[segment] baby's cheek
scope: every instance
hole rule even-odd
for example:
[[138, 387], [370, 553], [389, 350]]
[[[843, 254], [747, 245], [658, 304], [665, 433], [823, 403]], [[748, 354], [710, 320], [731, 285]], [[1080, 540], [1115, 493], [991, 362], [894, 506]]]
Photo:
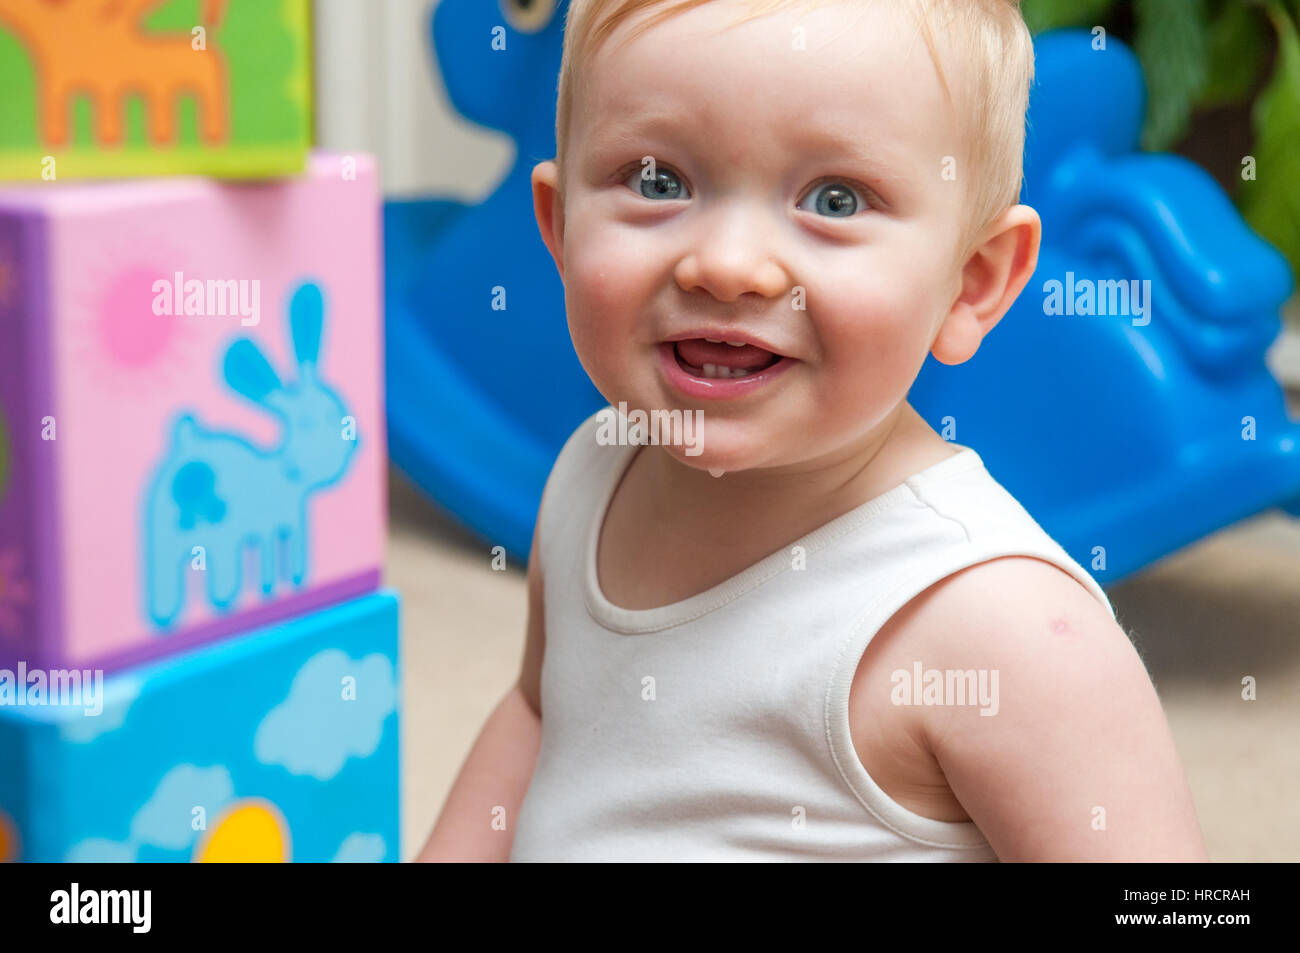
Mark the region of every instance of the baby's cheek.
[[834, 399], [855, 402], [897, 401], [909, 389], [928, 349], [924, 332], [919, 323], [883, 308], [874, 310], [865, 309], [822, 338], [826, 351], [821, 367], [825, 388], [834, 393]]
[[[585, 322], [605, 321], [609, 316], [617, 317], [621, 310], [625, 312], [629, 293], [627, 272], [614, 254], [597, 252], [584, 252], [575, 256], [566, 278], [566, 303], [572, 312], [578, 312], [577, 316]], [[624, 308], [618, 307], [622, 301]]]
[[823, 316], [821, 337], [831, 356], [848, 363], [875, 363], [884, 358], [896, 358], [914, 346], [920, 324], [913, 316], [916, 303], [901, 296], [858, 294], [842, 308]]
[[605, 340], [628, 340], [630, 330], [642, 316], [643, 307], [639, 302], [635, 284], [629, 280], [629, 274], [617, 260], [610, 260], [608, 256], [599, 258], [594, 256], [576, 257], [573, 266], [566, 276], [565, 300], [570, 330], [577, 347], [580, 342], [588, 347], [601, 346]]
[[583, 318], [570, 317], [569, 326], [573, 347], [582, 365], [597, 387], [604, 393], [606, 389], [619, 385], [628, 376], [630, 356], [629, 334], [591, 314]]

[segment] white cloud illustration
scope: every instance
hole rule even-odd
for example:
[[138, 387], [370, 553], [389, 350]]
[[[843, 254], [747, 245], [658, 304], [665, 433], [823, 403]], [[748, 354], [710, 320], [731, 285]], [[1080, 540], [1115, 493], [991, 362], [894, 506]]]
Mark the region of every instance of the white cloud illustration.
[[258, 726], [254, 741], [254, 754], [261, 763], [280, 765], [294, 775], [309, 775], [324, 782], [339, 774], [349, 757], [367, 758], [379, 747], [387, 717], [397, 708], [397, 689], [394, 667], [389, 657], [377, 652], [357, 661], [338, 649], [327, 649], [310, 658], [295, 675], [286, 700], [271, 710]]

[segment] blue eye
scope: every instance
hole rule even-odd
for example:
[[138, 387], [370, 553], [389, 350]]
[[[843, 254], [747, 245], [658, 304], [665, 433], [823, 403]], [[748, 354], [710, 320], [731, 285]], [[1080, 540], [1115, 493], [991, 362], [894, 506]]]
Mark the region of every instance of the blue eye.
[[638, 168], [635, 174], [639, 184], [638, 188], [643, 197], [654, 200], [663, 199], [676, 199], [687, 197], [685, 187], [681, 181], [675, 174], [660, 167], [655, 168], [656, 175], [647, 179], [644, 168]]
[[827, 182], [808, 194], [817, 196], [816, 211], [829, 217], [852, 217], [864, 203], [859, 201], [857, 194], [853, 189], [840, 182]]

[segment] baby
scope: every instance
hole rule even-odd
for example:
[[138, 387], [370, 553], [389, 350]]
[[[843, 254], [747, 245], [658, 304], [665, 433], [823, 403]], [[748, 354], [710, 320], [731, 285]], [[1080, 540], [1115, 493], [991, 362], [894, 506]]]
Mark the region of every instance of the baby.
[[[941, 439], [906, 401], [927, 352], [947, 366], [969, 361], [1033, 274], [1041, 231], [1036, 211], [1018, 203], [1032, 45], [1015, 0], [572, 0], [565, 25], [554, 158], [533, 170], [536, 220], [563, 280], [574, 350], [610, 407], [583, 423], [563, 447], [544, 490], [529, 566], [527, 638], [520, 677], [483, 728], [420, 858], [438, 860], [1207, 860], [1182, 767], [1152, 684], [1103, 591], [990, 475], [975, 449]], [[699, 420], [693, 440], [672, 439], [666, 421]], [[627, 437], [631, 418], [657, 420], [652, 439]]]

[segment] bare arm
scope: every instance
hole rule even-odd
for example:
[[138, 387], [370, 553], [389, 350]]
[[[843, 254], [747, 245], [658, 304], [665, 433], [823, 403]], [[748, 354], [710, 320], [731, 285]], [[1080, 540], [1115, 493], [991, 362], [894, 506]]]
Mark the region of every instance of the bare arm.
[[[509, 860], [514, 834], [514, 825], [530, 782], [541, 740], [540, 675], [544, 644], [544, 622], [541, 567], [535, 530], [528, 570], [528, 615], [524, 656], [520, 676], [489, 717], [465, 761], [430, 836], [417, 861], [450, 861], [503, 862]], [[494, 828], [493, 821], [495, 808], [504, 808], [505, 830]]]
[[[960, 625], [950, 615], [929, 648], [951, 668], [1000, 670], [998, 714], [988, 718], [972, 708], [933, 709], [927, 738], [952, 790], [1003, 861], [1204, 861], [1208, 858], [1186, 777], [1152, 682], [1126, 634], [1098, 602], [1064, 572], [1034, 559], [1001, 559], [956, 576], [948, 593], [949, 606], [967, 606]], [[1013, 593], [1013, 599], [989, 600], [988, 592]]]

